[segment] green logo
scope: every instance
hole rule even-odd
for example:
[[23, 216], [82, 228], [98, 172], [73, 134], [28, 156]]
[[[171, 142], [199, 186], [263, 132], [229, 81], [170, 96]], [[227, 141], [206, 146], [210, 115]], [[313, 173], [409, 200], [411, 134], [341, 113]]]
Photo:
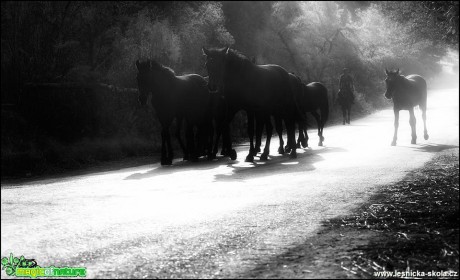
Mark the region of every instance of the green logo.
[[25, 277], [29, 277], [33, 278], [40, 277], [86, 277], [86, 267], [56, 267], [52, 266], [48, 267], [40, 267], [34, 259], [27, 259], [22, 256], [20, 258], [14, 257], [11, 252], [9, 258], [5, 257], [1, 259], [2, 268], [8, 276]]

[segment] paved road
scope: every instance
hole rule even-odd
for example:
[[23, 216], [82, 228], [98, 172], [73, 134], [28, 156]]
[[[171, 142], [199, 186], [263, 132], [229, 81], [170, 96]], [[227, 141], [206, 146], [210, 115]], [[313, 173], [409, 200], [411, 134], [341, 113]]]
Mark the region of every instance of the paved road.
[[1, 256], [18, 255], [36, 259], [40, 266], [86, 266], [89, 277], [205, 277], [241, 277], [255, 268], [263, 269], [265, 264], [314, 235], [324, 219], [346, 214], [378, 190], [379, 186], [399, 180], [410, 170], [420, 167], [438, 151], [459, 146], [459, 120], [458, 89], [430, 91], [428, 102], [428, 131], [431, 139], [424, 141], [420, 110], [416, 112], [419, 140], [417, 145], [410, 145], [409, 115], [407, 111], [401, 113], [398, 147], [390, 147], [393, 130], [393, 114], [391, 110], [382, 111], [345, 126], [340, 125], [325, 128], [325, 147], [316, 146], [318, 138], [314, 132], [310, 131], [311, 148], [300, 151], [296, 161], [276, 154], [277, 141], [272, 142], [272, 156], [268, 162], [243, 163], [247, 146], [238, 147], [238, 161], [222, 159], [212, 162], [186, 163], [178, 161], [172, 167], [161, 167], [155, 164], [109, 172], [50, 180], [38, 181], [17, 185], [1, 184]]

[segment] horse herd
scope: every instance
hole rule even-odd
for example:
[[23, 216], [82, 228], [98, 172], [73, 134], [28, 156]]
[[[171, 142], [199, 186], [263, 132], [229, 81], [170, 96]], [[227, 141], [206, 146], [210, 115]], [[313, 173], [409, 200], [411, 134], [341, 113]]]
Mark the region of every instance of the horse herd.
[[[273, 117], [280, 144], [278, 154], [289, 153], [291, 158], [297, 158], [296, 149], [308, 146], [306, 113], [310, 112], [317, 121], [319, 141], [319, 146], [323, 145], [323, 127], [328, 118], [329, 106], [327, 89], [323, 84], [316, 82], [305, 84], [294, 74], [275, 64], [258, 65], [240, 53], [227, 47], [207, 49], [203, 46], [202, 50], [206, 58], [207, 78], [193, 73], [177, 77], [173, 70], [152, 60], [142, 62], [136, 61], [138, 71], [137, 78], [139, 93], [139, 101], [142, 106], [146, 104], [148, 96], [151, 92], [151, 103], [162, 126], [161, 136], [162, 140], [161, 157], [161, 165], [172, 165], [173, 149], [171, 144], [170, 127], [175, 118], [177, 126], [175, 135], [184, 154], [184, 160], [196, 161], [201, 155], [211, 159], [216, 158], [220, 137], [222, 136], [222, 155], [229, 156], [232, 160], [236, 159], [236, 153], [232, 146], [230, 125], [237, 112], [244, 110], [247, 114], [247, 128], [250, 146], [246, 161], [252, 162], [261, 149], [262, 132], [265, 127], [266, 141], [260, 160], [267, 160], [270, 150], [270, 142], [273, 130], [271, 119]], [[399, 72], [387, 72], [387, 91], [384, 96], [394, 99], [395, 107], [395, 133], [392, 145], [396, 143], [399, 110], [409, 110], [411, 114], [412, 138], [415, 144], [415, 117], [413, 118], [413, 107], [419, 104], [422, 109], [424, 122], [426, 117], [426, 83], [413, 75], [407, 78], [399, 76]], [[283, 132], [283, 121], [287, 131], [287, 143], [284, 147]], [[181, 138], [182, 123], [185, 123], [185, 144]], [[299, 134], [297, 142], [294, 135], [297, 123]], [[425, 140], [428, 137], [425, 124]], [[407, 93], [409, 97], [399, 98]]]

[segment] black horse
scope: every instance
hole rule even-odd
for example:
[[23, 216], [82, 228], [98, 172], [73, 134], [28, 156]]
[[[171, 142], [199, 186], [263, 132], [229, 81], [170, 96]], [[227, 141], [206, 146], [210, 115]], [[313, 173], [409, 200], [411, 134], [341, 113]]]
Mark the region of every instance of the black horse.
[[[145, 105], [147, 100], [148, 94], [152, 93], [151, 103], [162, 126], [161, 136], [162, 138], [161, 161], [161, 165], [171, 165], [173, 158], [173, 151], [171, 143], [169, 127], [175, 118], [177, 125], [176, 136], [184, 153], [184, 160], [196, 160], [204, 153], [211, 150], [209, 138], [210, 126], [210, 94], [207, 88], [207, 84], [202, 76], [195, 74], [191, 74], [180, 76], [176, 76], [173, 70], [158, 63], [152, 60], [148, 60], [144, 62], [135, 61], [138, 69], [137, 79], [139, 90], [139, 101], [141, 105]], [[184, 119], [186, 123], [186, 147], [180, 137], [181, 124]], [[197, 131], [195, 135], [194, 127]]]
[[[272, 115], [284, 120], [286, 126], [288, 131], [288, 145], [295, 148], [295, 121], [299, 113], [296, 109], [295, 97], [290, 87], [289, 76], [287, 71], [279, 65], [256, 65], [243, 55], [228, 48], [206, 50], [203, 46], [203, 52], [207, 57], [206, 66], [208, 71], [210, 87], [221, 88], [228, 105], [238, 109], [242, 108], [248, 112], [253, 112], [256, 119], [266, 125], [267, 129], [267, 141], [261, 159], [267, 158], [269, 152], [272, 126], [270, 119]], [[256, 152], [253, 141], [253, 137], [254, 131], [249, 131], [251, 121], [248, 118], [248, 129], [250, 141], [250, 150], [246, 160], [251, 162]], [[290, 155], [292, 158], [296, 158], [296, 149], [292, 148]]]
[[[211, 159], [215, 159], [217, 156], [219, 146], [219, 142], [222, 135], [222, 140], [223, 144], [222, 146], [221, 155], [225, 156], [229, 156], [232, 160], [236, 160], [236, 151], [234, 150], [226, 151], [228, 141], [231, 141], [230, 132], [230, 128], [229, 124], [226, 120], [228, 115], [228, 107], [225, 98], [221, 92], [217, 90], [218, 91], [210, 91], [211, 98], [211, 102], [210, 106], [211, 114], [213, 125], [210, 135], [211, 136], [210, 140], [213, 146], [211, 155]], [[209, 76], [204, 77], [207, 83], [209, 82]], [[214, 136], [214, 130], [216, 135]]]
[[[321, 83], [317, 82], [313, 82], [306, 85], [303, 83], [303, 94], [300, 99], [300, 107], [303, 112], [308, 112], [313, 115], [317, 122], [319, 141], [318, 145], [323, 147], [323, 142], [325, 138], [323, 136], [323, 129], [326, 122], [328, 118], [329, 111], [328, 92], [326, 87]], [[299, 135], [297, 143], [297, 147], [300, 148], [300, 144], [303, 147], [308, 147], [308, 138], [307, 129], [305, 126], [302, 130], [299, 125]]]
[[389, 99], [393, 99], [394, 107], [394, 114], [395, 118], [394, 123], [394, 136], [391, 145], [396, 146], [397, 134], [399, 123], [399, 110], [408, 110], [410, 115], [409, 123], [410, 123], [412, 134], [411, 133], [412, 138], [411, 143], [416, 145], [416, 121], [414, 113], [414, 107], [419, 106], [422, 111], [422, 116], [424, 124], [424, 139], [428, 140], [429, 136], [427, 132], [426, 123], [427, 95], [427, 85], [425, 79], [418, 75], [409, 75], [405, 77], [399, 73], [399, 69], [395, 71], [388, 71], [386, 68], [385, 71], [387, 76], [385, 80], [386, 86], [385, 98]]
[[341, 106], [343, 118], [343, 125], [347, 124], [346, 123], [350, 124], [350, 121], [351, 107], [353, 103], [353, 94], [352, 92], [348, 90], [343, 89], [338, 92], [338, 94], [336, 102]]

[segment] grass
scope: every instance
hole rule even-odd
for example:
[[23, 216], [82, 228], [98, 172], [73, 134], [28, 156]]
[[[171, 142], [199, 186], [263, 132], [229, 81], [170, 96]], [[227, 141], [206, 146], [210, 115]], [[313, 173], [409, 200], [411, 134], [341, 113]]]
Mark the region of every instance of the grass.
[[349, 257], [341, 259], [341, 268], [351, 274], [361, 277], [374, 277], [374, 272], [387, 271], [447, 271], [451, 270], [458, 272], [459, 263], [459, 160], [458, 149], [456, 153], [438, 155], [423, 168], [410, 173], [404, 180], [396, 184], [385, 187], [380, 193], [359, 209], [352, 215], [327, 221], [325, 225], [331, 230], [337, 229], [361, 233], [371, 231], [379, 233], [376, 237], [372, 237], [368, 244], [357, 247]]

